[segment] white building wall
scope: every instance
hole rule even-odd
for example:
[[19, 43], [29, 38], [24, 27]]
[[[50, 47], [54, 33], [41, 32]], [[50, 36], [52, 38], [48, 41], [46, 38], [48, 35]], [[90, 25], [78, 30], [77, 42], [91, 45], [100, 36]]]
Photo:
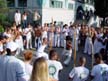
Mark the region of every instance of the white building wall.
[[45, 23], [51, 23], [53, 17], [53, 21], [61, 22], [62, 21], [64, 23], [69, 24], [69, 23], [74, 21], [74, 13], [73, 15], [74, 11], [65, 9], [58, 9], [54, 8], [56, 9], [52, 8], [46, 8], [48, 9], [43, 9], [42, 12], [42, 25]]

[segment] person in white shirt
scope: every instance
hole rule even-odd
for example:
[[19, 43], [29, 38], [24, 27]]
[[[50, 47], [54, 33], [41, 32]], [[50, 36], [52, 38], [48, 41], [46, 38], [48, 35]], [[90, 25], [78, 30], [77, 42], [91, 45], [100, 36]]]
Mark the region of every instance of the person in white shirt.
[[67, 40], [66, 43], [66, 49], [64, 49], [63, 54], [64, 58], [65, 56], [66, 58], [63, 63], [64, 63], [65, 66], [68, 66], [71, 60], [72, 54], [72, 44], [71, 40]]
[[25, 71], [27, 75], [27, 79], [30, 80], [30, 78], [32, 71], [33, 66], [30, 64], [32, 59], [33, 55], [32, 51], [28, 50], [24, 52], [24, 59], [25, 67]]
[[26, 28], [27, 26], [27, 13], [25, 11], [22, 16], [22, 20], [23, 28]]
[[39, 14], [37, 11], [35, 11], [33, 17], [34, 26], [35, 24], [39, 24], [38, 20], [39, 20], [41, 16]]
[[86, 67], [85, 69], [86, 59], [85, 57], [80, 57], [79, 60], [79, 65], [81, 66], [76, 67], [75, 66], [69, 74], [69, 79], [72, 79], [72, 81], [86, 81], [88, 79], [89, 73], [89, 71]]
[[57, 80], [58, 81], [59, 81], [59, 74], [60, 72], [63, 68], [62, 64], [60, 64], [62, 63], [58, 61], [58, 55], [56, 51], [55, 50], [51, 50], [49, 54], [49, 58], [48, 63], [49, 73], [50, 77], [51, 77]]
[[43, 40], [42, 44], [37, 50], [36, 54], [36, 58], [44, 57], [45, 59], [49, 59], [48, 54], [45, 52], [44, 51], [47, 45], [47, 38], [43, 38]]
[[31, 49], [32, 47], [32, 33], [31, 35], [32, 31], [32, 28], [30, 24], [28, 24], [27, 28], [24, 28], [23, 31], [23, 35], [25, 38], [24, 39], [26, 43], [25, 45], [26, 49]]
[[58, 25], [55, 29], [54, 40], [54, 47], [60, 47], [60, 33], [61, 31], [59, 26]]
[[0, 81], [28, 81], [26, 80], [26, 76], [24, 62], [18, 59], [14, 56], [16, 52], [17, 48], [17, 47], [16, 43], [12, 42], [8, 42], [10, 43], [7, 43], [6, 47], [7, 53], [8, 54], [1, 57], [3, 58], [0, 58]]
[[86, 36], [87, 36], [86, 39], [84, 49], [84, 53], [90, 55], [92, 54], [92, 50], [93, 46], [92, 37], [91, 32], [92, 32], [90, 28], [89, 28], [87, 33]]
[[21, 14], [19, 10], [17, 10], [14, 16], [14, 19], [17, 26], [20, 24], [21, 24]]
[[77, 27], [75, 26], [73, 26], [72, 31], [72, 36], [73, 34], [72, 41], [73, 51], [75, 48], [77, 52], [78, 50], [78, 43], [79, 35], [79, 31]]
[[63, 28], [61, 36], [61, 46], [65, 48], [66, 48], [66, 36], [68, 36], [68, 25], [66, 23], [63, 27]]
[[96, 64], [97, 65], [94, 65], [93, 69], [92, 67], [91, 76], [91, 80], [94, 81], [108, 81], [108, 65], [103, 62], [101, 54], [95, 54], [94, 56]]

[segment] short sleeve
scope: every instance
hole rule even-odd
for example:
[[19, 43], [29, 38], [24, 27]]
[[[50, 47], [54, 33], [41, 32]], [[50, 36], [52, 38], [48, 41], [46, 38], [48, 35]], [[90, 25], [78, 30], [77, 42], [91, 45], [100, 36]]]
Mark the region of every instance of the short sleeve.
[[18, 81], [26, 81], [26, 76], [24, 63], [20, 61], [19, 60], [16, 64], [16, 76]]
[[69, 77], [72, 78], [73, 78], [76, 72], [74, 67], [70, 73], [69, 72]]
[[59, 70], [62, 70], [63, 68], [62, 64], [59, 62]]

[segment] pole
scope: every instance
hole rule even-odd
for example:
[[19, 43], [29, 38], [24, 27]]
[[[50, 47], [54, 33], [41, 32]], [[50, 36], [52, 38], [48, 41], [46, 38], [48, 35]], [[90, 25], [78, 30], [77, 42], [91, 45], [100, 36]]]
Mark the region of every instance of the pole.
[[[91, 41], [92, 51], [92, 67], [93, 69], [94, 61], [94, 52], [93, 43]], [[91, 38], [92, 40], [92, 37]]]
[[93, 69], [94, 61], [94, 51], [92, 39], [92, 30], [90, 33], [91, 42], [91, 46], [92, 56], [92, 67]]
[[53, 33], [53, 28], [54, 24], [53, 17], [51, 19], [52, 24], [51, 29], [50, 33], [51, 31], [51, 35], [50, 38], [51, 36], [50, 41], [49, 48], [50, 46], [49, 51], [52, 50], [53, 40], [52, 31]]
[[76, 65], [76, 39], [75, 41], [76, 37], [76, 30], [74, 33], [74, 68]]

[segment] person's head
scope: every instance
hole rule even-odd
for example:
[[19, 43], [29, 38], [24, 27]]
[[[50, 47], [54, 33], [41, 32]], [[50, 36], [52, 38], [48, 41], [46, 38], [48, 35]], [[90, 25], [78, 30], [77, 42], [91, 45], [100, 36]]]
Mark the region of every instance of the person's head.
[[48, 66], [46, 60], [42, 57], [37, 59], [36, 59], [33, 65], [32, 75], [31, 76], [31, 80], [29, 81], [49, 81], [49, 77]]
[[80, 57], [79, 59], [79, 63], [82, 67], [83, 66], [86, 64], [86, 58], [84, 57]]
[[8, 42], [6, 45], [6, 50], [8, 55], [15, 55], [18, 48], [18, 46], [15, 42], [11, 41], [12, 42]]
[[96, 53], [94, 56], [94, 57], [96, 64], [100, 64], [102, 60], [102, 58], [101, 54]]
[[28, 50], [24, 52], [24, 60], [27, 61], [31, 61], [33, 56], [33, 55], [32, 51]]
[[58, 60], [59, 59], [58, 56], [57, 52], [55, 50], [51, 50], [49, 54], [49, 59], [52, 60]]

